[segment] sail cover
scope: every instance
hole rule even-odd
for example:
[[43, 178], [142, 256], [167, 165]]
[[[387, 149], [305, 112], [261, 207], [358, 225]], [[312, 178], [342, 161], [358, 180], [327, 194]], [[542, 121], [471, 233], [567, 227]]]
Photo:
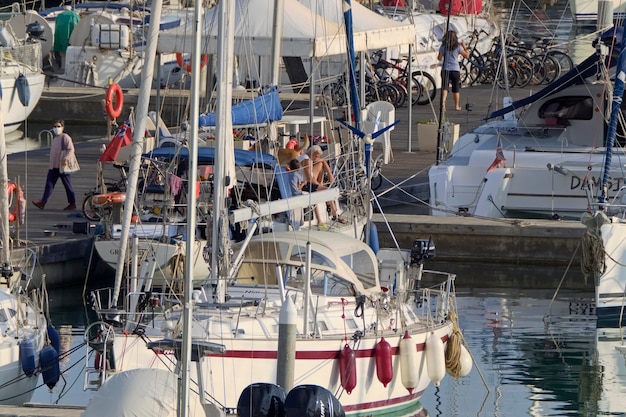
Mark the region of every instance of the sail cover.
[[[594, 53], [567, 73], [534, 94], [514, 102], [511, 105], [491, 113], [486, 120], [498, 117], [532, 103], [549, 94], [560, 91], [570, 86], [583, 83], [585, 79], [592, 76], [597, 73], [600, 54]], [[606, 65], [609, 68], [615, 66], [617, 59], [615, 52], [620, 52], [623, 34], [623, 28], [619, 27], [616, 29], [612, 28], [606, 31], [600, 36], [601, 42], [613, 48], [614, 54], [608, 57]]]
[[[234, 149], [235, 163], [236, 166], [244, 166], [263, 165], [272, 166], [276, 165], [277, 161], [273, 155], [240, 149]], [[148, 153], [141, 155], [145, 158], [158, 158], [171, 159], [177, 157], [183, 159], [188, 159], [188, 148], [179, 148], [172, 146], [166, 146], [157, 148]], [[214, 164], [217, 150], [213, 147], [198, 147], [198, 163], [210, 165]]]
[[[262, 124], [282, 119], [283, 111], [281, 104], [277, 87], [272, 87], [264, 94], [251, 100], [247, 100], [232, 106], [232, 125]], [[201, 114], [199, 118], [199, 127], [216, 126], [216, 113], [212, 112], [211, 113]]]

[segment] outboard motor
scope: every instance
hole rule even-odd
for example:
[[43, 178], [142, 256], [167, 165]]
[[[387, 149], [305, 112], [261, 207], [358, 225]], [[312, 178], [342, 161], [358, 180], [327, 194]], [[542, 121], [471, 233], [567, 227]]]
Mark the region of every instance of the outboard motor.
[[269, 383], [253, 383], [245, 388], [240, 395], [237, 406], [237, 411], [239, 416], [252, 417], [285, 417], [284, 406], [286, 395], [284, 389], [277, 385]]
[[324, 388], [316, 385], [301, 385], [292, 389], [287, 395], [285, 402], [285, 417], [345, 417], [345, 412], [338, 400], [331, 392]]
[[[431, 236], [429, 239], [418, 239], [414, 240], [410, 253], [410, 262], [408, 274], [410, 280], [414, 282], [413, 290], [417, 293], [420, 289], [421, 285], [421, 281], [423, 273], [424, 263], [426, 260], [434, 258], [435, 254], [435, 246]], [[420, 300], [417, 296], [416, 300], [419, 304]]]
[[45, 31], [44, 26], [39, 22], [31, 22], [26, 27], [26, 32], [28, 36], [28, 41], [46, 41], [42, 37]]

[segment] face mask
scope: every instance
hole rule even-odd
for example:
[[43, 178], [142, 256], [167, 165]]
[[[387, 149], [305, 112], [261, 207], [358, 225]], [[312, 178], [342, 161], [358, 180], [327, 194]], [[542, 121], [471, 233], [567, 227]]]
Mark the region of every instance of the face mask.
[[55, 135], [59, 135], [63, 132], [63, 128], [61, 127], [55, 127], [54, 126], [53, 131]]

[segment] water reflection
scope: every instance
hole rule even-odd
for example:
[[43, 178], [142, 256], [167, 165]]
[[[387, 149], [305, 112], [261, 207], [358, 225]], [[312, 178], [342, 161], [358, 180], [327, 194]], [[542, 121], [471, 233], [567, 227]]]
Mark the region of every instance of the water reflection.
[[438, 388], [430, 387], [423, 396], [422, 403], [432, 416], [460, 417], [473, 415], [488, 416], [577, 416], [622, 415], [626, 409], [626, 362], [623, 354], [614, 348], [622, 342], [617, 329], [596, 329], [592, 293], [561, 293], [554, 302], [548, 292], [532, 291], [481, 291], [469, 291], [458, 299], [460, 324], [477, 365], [468, 377], [457, 381], [447, 376]]
[[[457, 289], [458, 301], [459, 323], [476, 362], [470, 375], [457, 381], [447, 375], [438, 388], [430, 386], [420, 400], [429, 415], [435, 417], [500, 416], [504, 417], [531, 416], [577, 416], [622, 415], [626, 407], [626, 361], [623, 354], [614, 348], [622, 343], [617, 329], [596, 329], [592, 292], [560, 292], [553, 302], [553, 290]], [[68, 372], [53, 391], [42, 385], [35, 394], [33, 402], [86, 405], [92, 393], [83, 391], [84, 367], [86, 363], [93, 364], [93, 358], [85, 360], [86, 348], [82, 346], [86, 311], [80, 303], [82, 288], [73, 291], [66, 289], [50, 292], [53, 322], [59, 330], [61, 324], [71, 324], [75, 327], [70, 340], [64, 331], [64, 344], [76, 349], [62, 365]]]

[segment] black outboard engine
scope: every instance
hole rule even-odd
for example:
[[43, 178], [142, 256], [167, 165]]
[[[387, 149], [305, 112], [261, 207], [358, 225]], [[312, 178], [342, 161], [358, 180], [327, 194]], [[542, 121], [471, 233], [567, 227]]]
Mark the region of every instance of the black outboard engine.
[[39, 22], [31, 22], [26, 27], [26, 32], [28, 36], [28, 41], [46, 41], [42, 37], [45, 31], [44, 26]]
[[416, 296], [416, 302], [420, 303], [420, 298], [417, 297], [417, 293], [420, 289], [424, 266], [426, 260], [434, 258], [435, 254], [435, 246], [431, 236], [429, 239], [416, 239], [413, 243], [410, 254], [410, 261], [408, 274], [408, 278], [414, 283], [412, 288]]
[[286, 394], [283, 388], [277, 385], [268, 383], [253, 383], [243, 390], [239, 398], [237, 406], [237, 412], [240, 417], [285, 417], [284, 405]]
[[410, 255], [411, 261], [411, 265], [416, 264], [423, 264], [425, 260], [434, 258], [435, 254], [435, 246], [431, 236], [429, 239], [418, 239], [414, 240], [411, 250]]
[[316, 385], [300, 385], [292, 389], [287, 395], [285, 402], [285, 417], [345, 417], [345, 412], [338, 400], [331, 392], [324, 388]]

